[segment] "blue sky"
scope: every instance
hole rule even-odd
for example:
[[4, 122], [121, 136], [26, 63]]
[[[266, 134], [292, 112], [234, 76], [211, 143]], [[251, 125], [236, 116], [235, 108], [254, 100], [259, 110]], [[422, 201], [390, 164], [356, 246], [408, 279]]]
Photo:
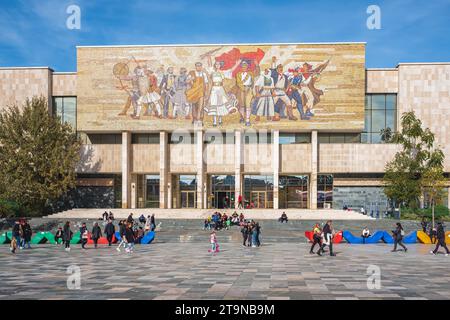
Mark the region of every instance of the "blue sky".
[[[242, 1], [186, 0], [168, 0], [162, 1], [146, 0], [126, 1], [104, 0], [0, 0], [0, 66], [50, 66], [56, 71], [76, 71], [76, 45], [166, 44], [223, 43], [332, 42], [347, 41], [367, 42], [366, 67], [394, 67], [400, 62], [433, 62], [450, 60], [450, 0], [419, 1], [415, 0], [392, 0], [306, 1], [302, 0], [290, 1], [276, 0], [272, 1], [246, 0]], [[81, 30], [69, 30], [66, 26], [67, 6], [77, 4], [81, 10]], [[367, 15], [366, 10], [371, 3], [381, 8], [381, 30], [369, 30], [366, 26]]]

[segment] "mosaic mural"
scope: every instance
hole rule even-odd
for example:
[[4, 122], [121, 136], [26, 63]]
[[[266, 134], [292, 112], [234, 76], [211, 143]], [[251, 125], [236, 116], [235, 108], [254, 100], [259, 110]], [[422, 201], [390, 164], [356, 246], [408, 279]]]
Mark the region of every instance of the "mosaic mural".
[[343, 44], [250, 45], [145, 46], [93, 47], [78, 47], [78, 130], [171, 130], [199, 126], [232, 129], [251, 127], [256, 128], [277, 128], [290, 130], [330, 128], [339, 129], [362, 129], [364, 122], [365, 64], [365, 44]]

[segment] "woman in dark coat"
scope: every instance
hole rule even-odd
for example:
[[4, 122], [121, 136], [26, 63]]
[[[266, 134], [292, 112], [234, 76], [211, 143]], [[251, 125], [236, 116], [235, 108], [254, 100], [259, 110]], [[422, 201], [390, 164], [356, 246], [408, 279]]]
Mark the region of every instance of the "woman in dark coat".
[[32, 231], [31, 227], [29, 223], [25, 221], [25, 222], [23, 226], [23, 230], [24, 242], [23, 246], [24, 248], [26, 244], [27, 246], [28, 247], [26, 248], [31, 249], [31, 245], [30, 244], [32, 235]]
[[115, 233], [115, 227], [111, 220], [109, 220], [107, 225], [105, 227], [104, 234], [105, 232], [108, 241], [108, 245], [111, 246], [113, 238], [113, 236]]
[[396, 252], [397, 250], [397, 245], [399, 245], [403, 248], [406, 253], [407, 251], [407, 250], [406, 246], [402, 243], [404, 231], [402, 226], [401, 223], [397, 222], [396, 225], [396, 229], [392, 231], [394, 240], [394, 248], [392, 251], [392, 252]]
[[71, 222], [67, 221], [64, 226], [63, 231], [63, 236], [62, 238], [65, 245], [65, 249], [66, 251], [70, 251], [70, 242], [72, 238], [73, 233], [70, 228], [70, 223]]
[[92, 230], [92, 240], [94, 241], [94, 245], [96, 249], [97, 247], [98, 241], [99, 239], [102, 235], [101, 229], [96, 221], [95, 223]]

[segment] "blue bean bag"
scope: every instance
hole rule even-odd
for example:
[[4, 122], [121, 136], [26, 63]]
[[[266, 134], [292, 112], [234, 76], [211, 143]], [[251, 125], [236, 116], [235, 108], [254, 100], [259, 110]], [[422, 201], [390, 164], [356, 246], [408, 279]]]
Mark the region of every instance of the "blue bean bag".
[[155, 237], [155, 232], [153, 231], [151, 231], [147, 233], [141, 240], [141, 244], [149, 244], [153, 241]]
[[[407, 235], [406, 234], [403, 238], [403, 243], [408, 244], [418, 243], [417, 242], [417, 231], [413, 231]], [[391, 233], [384, 231], [383, 240], [385, 243], [392, 244], [394, 243], [394, 240]]]
[[116, 231], [118, 232], [115, 232], [115, 237], [119, 243], [121, 240], [120, 232]]
[[346, 241], [351, 244], [374, 244], [378, 242], [382, 239], [384, 235], [384, 231], [377, 231], [372, 235], [370, 237], [366, 238], [364, 243], [363, 237], [357, 237], [353, 235], [350, 231], [345, 231], [344, 230], [343, 235]]

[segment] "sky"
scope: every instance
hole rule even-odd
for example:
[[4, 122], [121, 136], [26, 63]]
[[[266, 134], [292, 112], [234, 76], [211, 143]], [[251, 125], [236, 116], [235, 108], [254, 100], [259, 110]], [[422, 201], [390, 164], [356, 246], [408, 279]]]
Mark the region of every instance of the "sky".
[[[191, 0], [167, 0], [163, 1], [145, 0], [72, 0], [0, 0], [0, 66], [48, 66], [57, 71], [76, 71], [76, 45], [144, 45], [167, 44], [270, 43], [347, 42], [366, 42], [366, 67], [371, 68], [395, 67], [399, 62], [450, 62], [450, 0], [371, 0], [325, 1], [243, 0], [239, 1]], [[66, 12], [70, 4], [80, 7], [81, 29], [69, 29], [65, 23], [71, 14]], [[367, 13], [368, 5], [377, 5], [380, 9], [381, 28], [369, 30], [366, 23], [371, 14]]]

